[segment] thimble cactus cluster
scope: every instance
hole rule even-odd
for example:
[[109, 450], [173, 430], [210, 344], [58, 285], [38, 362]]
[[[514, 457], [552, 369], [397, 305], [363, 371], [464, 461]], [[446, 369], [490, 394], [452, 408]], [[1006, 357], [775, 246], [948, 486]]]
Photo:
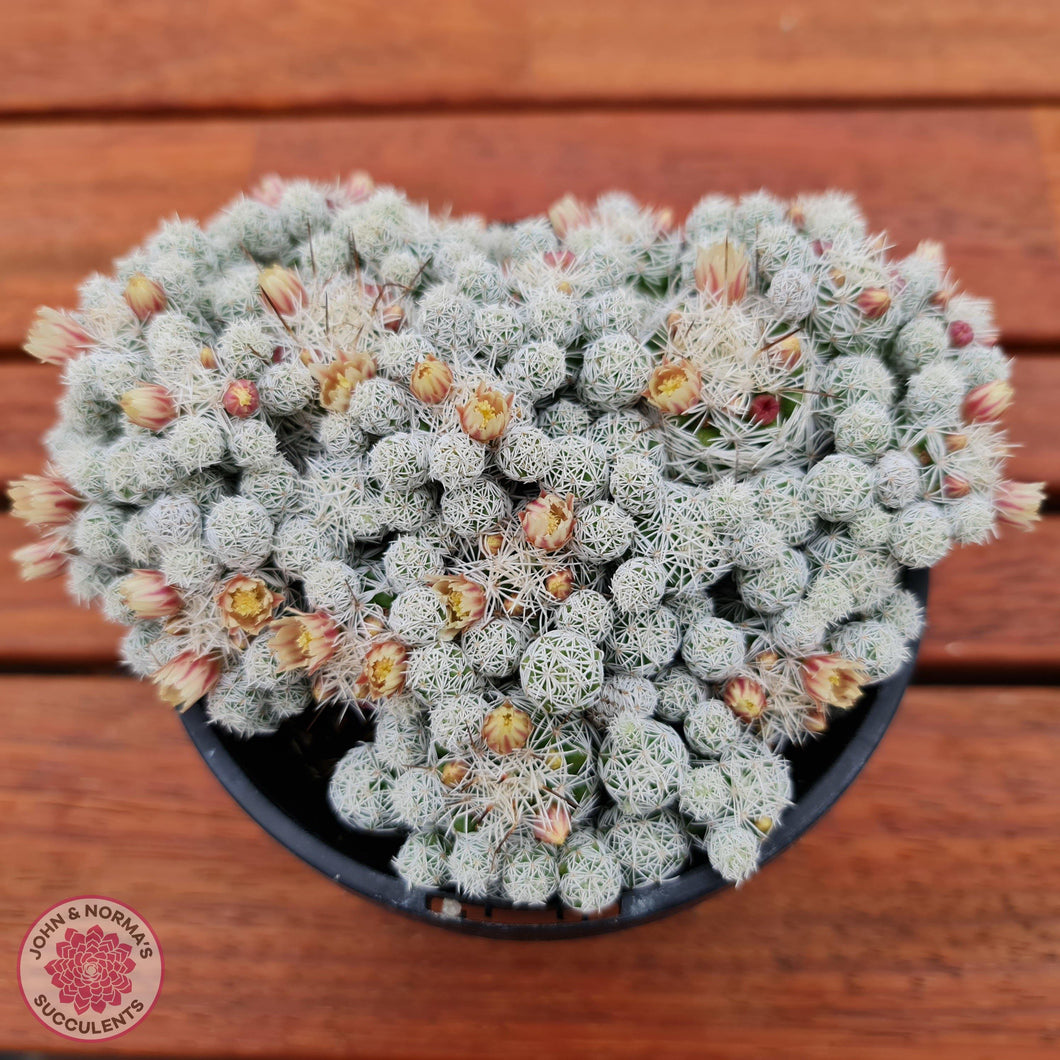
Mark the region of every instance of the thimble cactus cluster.
[[988, 303], [957, 291], [935, 244], [896, 259], [846, 195], [704, 197], [682, 223], [623, 194], [558, 201], [547, 214], [509, 225], [432, 213], [360, 174], [337, 185], [270, 179], [205, 225], [168, 221], [142, 246], [83, 284], [77, 311], [39, 310], [25, 349], [63, 370], [59, 423], [47, 434], [48, 468], [11, 486], [12, 510], [43, 533], [17, 555], [27, 578], [64, 573], [74, 596], [128, 627], [122, 657], [180, 709], [203, 698], [211, 720], [239, 736], [265, 735], [302, 710], [355, 710], [371, 721], [371, 739], [337, 750], [329, 801], [349, 828], [404, 833], [394, 868], [411, 885], [536, 906], [555, 899], [588, 914], [612, 906], [622, 890], [660, 882], [702, 856], [728, 881], [745, 880], [793, 794], [784, 746], [812, 737], [905, 663], [924, 618], [901, 573], [938, 562], [954, 544], [987, 541], [999, 521], [1030, 526], [1041, 489], [1003, 478], [1009, 370]]

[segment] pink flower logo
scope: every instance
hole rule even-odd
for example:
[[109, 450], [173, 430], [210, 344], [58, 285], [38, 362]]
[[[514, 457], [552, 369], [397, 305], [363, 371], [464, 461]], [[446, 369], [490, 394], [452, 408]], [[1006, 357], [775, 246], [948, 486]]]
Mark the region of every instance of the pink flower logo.
[[122, 996], [133, 990], [129, 974], [137, 966], [130, 956], [132, 948], [129, 944], [120, 942], [117, 933], [105, 933], [96, 923], [84, 934], [68, 926], [64, 940], [56, 945], [57, 958], [47, 963], [45, 970], [52, 978], [52, 984], [59, 989], [59, 1000], [65, 1004], [72, 1003], [78, 1016], [90, 1008], [101, 1014], [107, 1006], [122, 1004]]

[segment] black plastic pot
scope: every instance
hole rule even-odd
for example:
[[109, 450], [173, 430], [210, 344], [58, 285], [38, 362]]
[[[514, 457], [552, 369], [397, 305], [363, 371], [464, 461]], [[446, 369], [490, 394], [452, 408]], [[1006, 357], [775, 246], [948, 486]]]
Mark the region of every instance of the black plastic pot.
[[[330, 712], [308, 713], [290, 720], [273, 736], [240, 740], [210, 725], [200, 704], [181, 715], [186, 730], [210, 769], [240, 806], [271, 835], [299, 857], [346, 888], [387, 907], [428, 922], [469, 933], [503, 938], [554, 939], [609, 932], [654, 919], [696, 902], [729, 886], [702, 858], [694, 860], [679, 876], [662, 884], [624, 892], [615, 907], [588, 918], [554, 905], [538, 910], [516, 909], [503, 902], [472, 903], [447, 892], [410, 890], [388, 867], [402, 839], [399, 835], [366, 835], [350, 831], [339, 823], [327, 804], [326, 791], [332, 768], [348, 748], [364, 736], [365, 726], [349, 713], [341, 722]], [[796, 799], [762, 849], [763, 864], [784, 851], [836, 802], [864, 766], [893, 718], [912, 675], [918, 641], [911, 659], [896, 676], [870, 690], [855, 710], [837, 716], [823, 737], [791, 750]], [[927, 570], [907, 574], [906, 584], [926, 605], [928, 582]]]

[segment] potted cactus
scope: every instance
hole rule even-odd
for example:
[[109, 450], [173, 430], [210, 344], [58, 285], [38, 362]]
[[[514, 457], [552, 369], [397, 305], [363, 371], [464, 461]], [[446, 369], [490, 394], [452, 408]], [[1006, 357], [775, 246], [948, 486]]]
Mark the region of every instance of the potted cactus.
[[[1041, 487], [1006, 481], [1001, 416], [1012, 395], [989, 304], [957, 291], [935, 243], [894, 259], [846, 195], [704, 197], [681, 223], [620, 193], [586, 204], [567, 196], [542, 215], [509, 225], [437, 214], [360, 175], [333, 185], [270, 178], [204, 226], [175, 219], [82, 288], [76, 313], [40, 310], [25, 349], [64, 369], [59, 421], [46, 438], [49, 468], [10, 487], [14, 512], [43, 532], [17, 555], [27, 578], [64, 573], [73, 595], [127, 626], [122, 659], [185, 715], [192, 734], [235, 795], [289, 845], [330, 872], [338, 855], [369, 864], [369, 891], [410, 909], [399, 893], [440, 900], [417, 908], [452, 913], [473, 906], [565, 910], [568, 918], [609, 916], [626, 895], [658, 908], [749, 877], [801, 809], [792, 769], [835, 774], [827, 800], [798, 820], [801, 829], [849, 782], [897, 706], [923, 622], [924, 579], [909, 579], [958, 544], [986, 542], [1000, 521], [1028, 527], [1036, 517]], [[881, 712], [873, 726], [863, 722], [865, 689]]]

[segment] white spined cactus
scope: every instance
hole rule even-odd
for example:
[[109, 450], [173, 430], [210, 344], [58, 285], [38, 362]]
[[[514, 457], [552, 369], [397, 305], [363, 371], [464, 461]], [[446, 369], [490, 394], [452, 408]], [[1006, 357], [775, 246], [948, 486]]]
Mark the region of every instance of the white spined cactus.
[[623, 887], [651, 886], [681, 871], [691, 846], [729, 882], [745, 880], [792, 797], [790, 769], [777, 748], [812, 737], [869, 685], [900, 671], [925, 620], [918, 598], [902, 586], [903, 569], [932, 566], [954, 545], [990, 540], [1000, 523], [1031, 525], [1041, 491], [1003, 478], [1007, 444], [998, 420], [1011, 400], [1010, 370], [988, 302], [953, 292], [940, 252], [929, 245], [893, 261], [850, 197], [834, 191], [783, 201], [767, 193], [702, 198], [682, 225], [622, 193], [559, 201], [544, 215], [507, 225], [431, 212], [361, 174], [333, 185], [271, 177], [206, 225], [170, 220], [114, 268], [83, 283], [76, 312], [40, 311], [26, 351], [63, 369], [58, 423], [46, 434], [47, 470], [11, 485], [12, 510], [44, 535], [17, 555], [27, 577], [63, 572], [72, 595], [128, 626], [122, 660], [181, 708], [203, 698], [209, 720], [242, 738], [263, 738], [311, 707], [362, 719], [359, 744], [335, 746], [328, 798], [339, 820], [357, 830], [407, 833], [392, 865], [409, 885], [534, 907], [557, 900], [586, 915], [612, 907]]

